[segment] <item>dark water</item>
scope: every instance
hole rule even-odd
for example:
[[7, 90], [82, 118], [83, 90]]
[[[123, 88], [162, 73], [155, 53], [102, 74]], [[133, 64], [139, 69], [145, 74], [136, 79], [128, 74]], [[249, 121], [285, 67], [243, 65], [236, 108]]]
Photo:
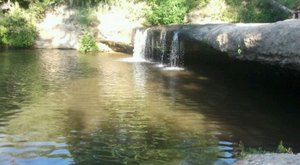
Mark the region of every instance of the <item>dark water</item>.
[[300, 151], [300, 129], [299, 76], [278, 73], [272, 69], [259, 73], [255, 71], [242, 71], [243, 65], [236, 68], [210, 64], [193, 67], [180, 71], [163, 70], [147, 63], [126, 63], [118, 60], [129, 56], [122, 54], [80, 55], [74, 51], [64, 50], [39, 50], [37, 51], [12, 51], [0, 52], [0, 164], [101, 164], [105, 165], [122, 164], [165, 165], [229, 164], [233, 162], [237, 143], [241, 141], [247, 146], [254, 147], [263, 147], [270, 150], [274, 150], [281, 140], [295, 151]]

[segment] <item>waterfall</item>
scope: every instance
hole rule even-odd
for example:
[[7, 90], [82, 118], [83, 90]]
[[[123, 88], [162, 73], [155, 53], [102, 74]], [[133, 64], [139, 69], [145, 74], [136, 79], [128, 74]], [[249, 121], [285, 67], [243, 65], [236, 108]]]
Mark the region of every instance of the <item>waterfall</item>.
[[145, 60], [160, 64], [157, 66], [161, 67], [166, 66], [171, 69], [178, 69], [178, 67], [183, 67], [183, 62], [184, 48], [183, 50], [184, 43], [180, 39], [179, 31], [170, 29], [146, 28], [148, 29], [137, 29], [134, 36], [134, 50], [133, 57], [134, 61], [145, 61]]
[[170, 67], [178, 67], [182, 66], [183, 60], [182, 62], [181, 55], [183, 54], [182, 49], [181, 50], [182, 45], [179, 40], [178, 37], [178, 32], [174, 32], [174, 34], [172, 38], [171, 46], [170, 63]]
[[147, 35], [146, 43], [145, 54], [144, 59], [149, 61], [153, 61], [154, 59], [153, 60], [154, 54], [153, 54], [154, 52], [155, 42], [154, 38], [153, 33], [152, 31], [149, 31], [149, 35]]
[[145, 30], [137, 29], [135, 33], [134, 39], [134, 43], [133, 58], [136, 59], [144, 60], [145, 58], [145, 51], [147, 47], [147, 41], [146, 43], [148, 36], [148, 29]]
[[167, 34], [165, 29], [163, 29], [160, 34], [160, 40], [161, 50], [160, 54], [161, 52], [160, 61], [160, 65], [163, 65], [164, 57], [165, 59], [166, 47], [166, 34]]

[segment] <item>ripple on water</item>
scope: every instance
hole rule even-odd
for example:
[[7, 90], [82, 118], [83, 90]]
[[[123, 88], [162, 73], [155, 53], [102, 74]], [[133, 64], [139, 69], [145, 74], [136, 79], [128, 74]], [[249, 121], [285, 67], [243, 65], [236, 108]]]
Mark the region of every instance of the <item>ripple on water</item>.
[[[158, 69], [143, 63], [134, 64], [108, 59], [104, 56], [78, 56], [66, 51], [60, 51], [68, 53], [45, 53], [26, 65], [33, 65], [35, 69], [27, 69], [26, 84], [17, 84], [26, 88], [25, 93], [29, 97], [21, 98], [25, 101], [17, 101], [15, 109], [2, 114], [7, 115], [0, 119], [3, 124], [4, 133], [0, 135], [0, 163], [33, 164], [110, 164], [194, 164], [205, 163], [209, 164], [217, 159], [217, 152], [224, 150], [225, 155], [230, 152], [228, 148], [219, 148], [216, 137], [211, 135], [212, 131], [219, 132], [218, 123], [208, 121], [199, 111], [199, 104], [188, 98], [182, 104], [183, 97], [176, 87], [178, 71], [171, 74], [162, 73]], [[182, 70], [182, 68], [164, 68], [168, 70]], [[135, 62], [130, 60], [126, 62]]]
[[35, 164], [40, 164], [38, 163], [46, 164], [55, 162], [59, 164], [69, 164], [73, 162], [72, 157], [67, 144], [63, 142], [45, 141], [31, 141], [35, 138], [38, 138], [41, 134], [35, 132], [33, 133], [29, 133], [26, 135], [11, 135], [3, 134], [0, 140], [0, 164], [12, 164], [13, 162], [19, 164], [24, 164], [28, 163]]
[[150, 63], [148, 61], [142, 58], [128, 57], [130, 58], [123, 58], [119, 60], [119, 61], [131, 63]]

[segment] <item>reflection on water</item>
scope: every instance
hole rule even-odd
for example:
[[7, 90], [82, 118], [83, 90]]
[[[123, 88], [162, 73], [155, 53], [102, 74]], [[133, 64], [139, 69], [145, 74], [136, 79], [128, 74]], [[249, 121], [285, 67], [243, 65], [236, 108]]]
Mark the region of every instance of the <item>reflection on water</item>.
[[[75, 51], [65, 50], [40, 50], [38, 51], [18, 51], [0, 52], [0, 164], [146, 164], [225, 164], [234, 162], [234, 146], [239, 140], [243, 140], [246, 144], [257, 145], [247, 138], [253, 138], [262, 145], [271, 146], [278, 143], [276, 138], [272, 141], [269, 136], [281, 129], [285, 130], [285, 135], [289, 130], [279, 122], [272, 122], [275, 127], [266, 132], [264, 125], [260, 128], [257, 124], [248, 123], [253, 116], [259, 125], [262, 119], [266, 124], [279, 116], [269, 116], [259, 111], [248, 111], [247, 107], [259, 107], [260, 103], [236, 94], [234, 90], [219, 82], [213, 81], [211, 75], [193, 72], [188, 70], [176, 71], [162, 70], [148, 63], [128, 63], [118, 60], [129, 56], [122, 54], [78, 55]], [[277, 137], [297, 146], [295, 139], [279, 134]], [[249, 134], [241, 132], [240, 128], [249, 130]], [[274, 107], [271, 101], [266, 108]], [[291, 131], [298, 131], [298, 126]], [[235, 100], [239, 103], [232, 105]], [[242, 110], [246, 112], [241, 114]]]

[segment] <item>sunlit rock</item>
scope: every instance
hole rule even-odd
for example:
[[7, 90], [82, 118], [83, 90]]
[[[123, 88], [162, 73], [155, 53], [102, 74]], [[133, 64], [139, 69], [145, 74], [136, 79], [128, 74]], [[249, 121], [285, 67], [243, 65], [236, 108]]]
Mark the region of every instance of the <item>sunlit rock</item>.
[[[131, 44], [132, 30], [137, 27], [141, 27], [144, 21], [141, 13], [137, 12], [147, 8], [146, 3], [136, 3], [124, 1], [120, 1], [120, 4], [115, 4], [112, 6], [99, 6], [94, 9], [90, 9], [90, 12], [93, 12], [94, 19], [91, 24], [88, 25], [88, 28], [80, 22], [79, 17], [85, 18], [87, 16], [81, 14], [79, 10], [65, 6], [59, 6], [51, 10], [46, 11], [45, 17], [37, 24], [38, 36], [35, 45], [36, 48], [50, 48], [73, 49], [78, 49], [79, 45], [79, 39], [83, 31], [90, 31], [96, 39], [99, 47], [101, 51], [117, 51], [130, 52], [126, 49], [131, 48]], [[124, 47], [126, 48], [119, 48]]]
[[[300, 47], [299, 43], [300, 39], [300, 21], [296, 20], [287, 20], [274, 23], [267, 23], [240, 24], [242, 23], [234, 24], [223, 23], [221, 24], [210, 24], [202, 25], [198, 24], [188, 25], [177, 25], [148, 28], [148, 37], [151, 43], [148, 49], [151, 50], [151, 59], [155, 59], [160, 58], [161, 52], [161, 47], [165, 47], [167, 52], [171, 51], [170, 47], [172, 40], [174, 34], [178, 34], [179, 41], [184, 49], [182, 56], [189, 57], [191, 56], [200, 57], [204, 56], [210, 58], [212, 54], [217, 54], [220, 56], [228, 56], [234, 59], [253, 61], [257, 61], [263, 63], [267, 63], [300, 70]], [[159, 35], [163, 30], [167, 35], [166, 40], [167, 46], [161, 45]], [[169, 57], [171, 53], [167, 53]], [[211, 60], [219, 60], [215, 58]]]
[[36, 39], [35, 47], [38, 48], [57, 48], [72, 49], [76, 49], [78, 46], [78, 41], [80, 32], [80, 28], [77, 27], [72, 20], [74, 16], [75, 11], [66, 7], [67, 6], [62, 6], [58, 7], [52, 12], [47, 13], [45, 17], [41, 22], [37, 24], [38, 33], [39, 33], [37, 41]]

